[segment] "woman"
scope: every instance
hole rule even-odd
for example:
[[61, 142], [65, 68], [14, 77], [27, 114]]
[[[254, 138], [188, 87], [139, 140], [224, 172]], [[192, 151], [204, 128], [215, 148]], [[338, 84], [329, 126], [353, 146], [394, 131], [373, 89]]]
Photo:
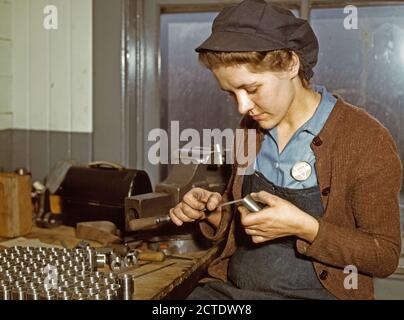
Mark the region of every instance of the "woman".
[[[209, 278], [203, 280], [206, 284], [197, 287], [188, 299], [374, 299], [373, 277], [387, 277], [396, 270], [401, 250], [399, 203], [402, 169], [394, 142], [386, 128], [364, 111], [327, 92], [326, 88], [309, 85], [318, 56], [318, 42], [309, 24], [281, 7], [258, 0], [246, 0], [235, 6], [225, 8], [214, 21], [211, 36], [196, 50], [202, 63], [211, 70], [221, 88], [233, 96], [243, 117], [242, 127], [246, 129], [256, 128], [258, 150], [252, 175], [237, 175], [236, 165], [226, 193], [222, 195], [198, 188], [192, 190], [185, 195], [182, 202], [170, 210], [171, 220], [179, 226], [186, 222], [200, 221], [202, 233], [222, 247], [221, 255], [208, 267]], [[267, 206], [258, 213], [249, 213], [246, 208], [217, 208], [221, 203], [251, 194], [254, 200]], [[208, 215], [202, 212], [206, 208], [210, 211]]]

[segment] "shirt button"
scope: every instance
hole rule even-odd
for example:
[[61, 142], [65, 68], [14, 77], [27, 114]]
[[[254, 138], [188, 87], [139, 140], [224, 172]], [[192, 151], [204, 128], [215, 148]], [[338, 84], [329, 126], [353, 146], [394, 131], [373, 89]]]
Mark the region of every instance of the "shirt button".
[[330, 187], [327, 187], [322, 190], [322, 195], [324, 196], [328, 196], [330, 192]]
[[322, 280], [326, 280], [328, 277], [328, 272], [326, 270], [322, 270], [319, 275], [319, 278]]
[[279, 168], [279, 163], [277, 162], [275, 162], [275, 168]]
[[316, 146], [321, 146], [323, 142], [319, 136], [316, 136], [312, 141], [312, 143]]

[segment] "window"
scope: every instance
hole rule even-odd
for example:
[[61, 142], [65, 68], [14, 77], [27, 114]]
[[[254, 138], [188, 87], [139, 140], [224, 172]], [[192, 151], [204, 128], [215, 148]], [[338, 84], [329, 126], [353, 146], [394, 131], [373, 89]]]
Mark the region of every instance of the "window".
[[326, 85], [327, 89], [339, 94], [350, 103], [363, 107], [387, 127], [396, 141], [401, 159], [404, 160], [404, 130], [400, 127], [404, 120], [404, 5], [388, 6], [358, 7], [358, 30], [345, 30], [343, 23], [345, 16], [343, 8], [323, 9], [312, 9], [311, 14], [311, 24], [319, 40], [320, 46], [319, 62], [315, 70], [314, 83]]

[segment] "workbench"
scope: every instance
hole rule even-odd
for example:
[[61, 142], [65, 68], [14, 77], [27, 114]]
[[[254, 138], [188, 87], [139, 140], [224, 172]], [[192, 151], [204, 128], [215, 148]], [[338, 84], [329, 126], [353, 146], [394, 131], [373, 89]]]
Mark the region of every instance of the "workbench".
[[[197, 284], [198, 281], [206, 270], [207, 266], [218, 254], [218, 247], [215, 246], [207, 250], [195, 252], [181, 255], [182, 259], [167, 257], [163, 262], [154, 262], [142, 263], [124, 272], [134, 276], [135, 290], [133, 300], [152, 300], [175, 299], [185, 299]], [[75, 237], [75, 228], [64, 226], [60, 226], [53, 229], [43, 229], [34, 227], [31, 233], [23, 237], [30, 239], [37, 239], [47, 244], [69, 248], [73, 248], [82, 240]], [[93, 247], [101, 247], [100, 243], [85, 240]], [[4, 239], [0, 238], [0, 242], [11, 239]]]

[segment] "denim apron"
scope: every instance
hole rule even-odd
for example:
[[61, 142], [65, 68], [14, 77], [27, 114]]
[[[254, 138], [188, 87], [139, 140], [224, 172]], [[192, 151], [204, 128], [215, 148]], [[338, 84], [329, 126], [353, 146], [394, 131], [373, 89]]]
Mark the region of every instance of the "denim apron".
[[[270, 300], [285, 299], [325, 299], [330, 300], [337, 299], [323, 287], [317, 277], [311, 259], [299, 254], [296, 248], [296, 237], [292, 236], [280, 238], [259, 244], [255, 244], [251, 241], [251, 237], [246, 234], [239, 221], [237, 221], [236, 240], [237, 248], [230, 260], [228, 272], [228, 282], [216, 281], [209, 282], [203, 287], [197, 287], [187, 299], [266, 299]], [[305, 212], [315, 217], [321, 217], [324, 211], [318, 186], [304, 189], [292, 189], [279, 187], [270, 182], [259, 171], [244, 177], [242, 192], [244, 196], [253, 192], [266, 191], [290, 202]]]

